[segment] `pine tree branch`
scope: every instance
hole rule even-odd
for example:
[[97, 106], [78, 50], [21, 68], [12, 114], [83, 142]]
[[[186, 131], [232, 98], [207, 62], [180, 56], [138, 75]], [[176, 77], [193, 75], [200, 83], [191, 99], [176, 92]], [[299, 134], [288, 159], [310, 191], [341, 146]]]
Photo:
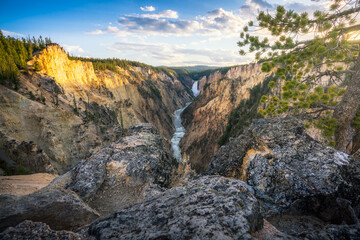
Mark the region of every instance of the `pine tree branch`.
[[316, 105], [316, 107], [320, 107], [327, 110], [334, 110], [337, 108], [335, 106], [331, 106], [318, 102]]

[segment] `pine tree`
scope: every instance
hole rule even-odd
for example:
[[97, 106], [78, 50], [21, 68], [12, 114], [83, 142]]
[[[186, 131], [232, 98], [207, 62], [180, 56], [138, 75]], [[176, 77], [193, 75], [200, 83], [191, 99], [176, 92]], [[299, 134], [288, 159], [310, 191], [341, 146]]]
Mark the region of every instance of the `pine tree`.
[[[286, 10], [283, 6], [278, 6], [274, 14], [262, 11], [257, 15], [258, 27], [252, 21], [247, 24], [240, 35], [241, 39], [237, 45], [242, 48], [239, 52], [242, 56], [248, 52], [256, 52], [256, 59], [262, 61], [262, 71], [267, 72], [274, 71], [283, 81], [281, 88], [281, 96], [277, 97], [263, 96], [262, 101], [267, 107], [259, 112], [268, 117], [283, 113], [295, 113], [305, 117], [313, 124], [323, 130], [323, 134], [330, 138], [335, 133], [336, 148], [349, 153], [352, 140], [357, 133], [351, 125], [360, 107], [360, 71], [359, 42], [351, 39], [353, 33], [360, 30], [360, 24], [356, 22], [356, 17], [360, 10], [359, 1], [334, 0], [328, 11], [316, 11], [311, 18], [307, 12], [299, 14], [292, 10]], [[265, 37], [261, 38], [249, 33], [261, 29], [266, 29], [278, 40], [272, 41]], [[310, 34], [315, 37], [305, 40], [294, 40], [296, 36]], [[329, 84], [322, 87], [321, 82], [324, 77], [329, 78]], [[347, 87], [342, 88], [337, 85], [345, 80]], [[276, 85], [271, 83], [272, 88]]]
[[[40, 42], [41, 47], [44, 48], [45, 44], [51, 44], [50, 38], [48, 38], [44, 41], [41, 36], [38, 40], [35, 37], [26, 39], [25, 38], [19, 39], [8, 36], [6, 38], [3, 34], [0, 29], [0, 84], [6, 85], [9, 87], [13, 87], [16, 91], [20, 85], [20, 81], [19, 76], [20, 74], [20, 70], [24, 70], [28, 73], [27, 60], [32, 59], [32, 52], [41, 49], [39, 45]], [[35, 71], [40, 71], [40, 65], [35, 63]]]

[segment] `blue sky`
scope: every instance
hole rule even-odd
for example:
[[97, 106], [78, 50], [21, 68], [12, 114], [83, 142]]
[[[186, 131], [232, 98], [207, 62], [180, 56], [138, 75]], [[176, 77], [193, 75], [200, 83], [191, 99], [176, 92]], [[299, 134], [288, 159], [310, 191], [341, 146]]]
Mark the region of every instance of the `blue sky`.
[[93, 0], [39, 1], [28, 1], [0, 0], [0, 28], [6, 33], [16, 36], [41, 35], [50, 37], [55, 42], [60, 43], [70, 54], [88, 57], [97, 57], [102, 58], [113, 57], [138, 61], [157, 66], [161, 65], [172, 66], [196, 65], [201, 64], [217, 66], [226, 66], [239, 64], [251, 61], [253, 56], [242, 57], [238, 53], [237, 41], [242, 28], [248, 21], [254, 19], [258, 10], [267, 10], [272, 11], [279, 3], [299, 11], [311, 11], [324, 6], [324, 2], [320, 3], [308, 0], [298, 2], [291, 0], [280, 1], [272, 0], [215, 0], [197, 1], [191, 0], [171, 1], [153, 0], [155, 1], [111, 0], [97, 1]]

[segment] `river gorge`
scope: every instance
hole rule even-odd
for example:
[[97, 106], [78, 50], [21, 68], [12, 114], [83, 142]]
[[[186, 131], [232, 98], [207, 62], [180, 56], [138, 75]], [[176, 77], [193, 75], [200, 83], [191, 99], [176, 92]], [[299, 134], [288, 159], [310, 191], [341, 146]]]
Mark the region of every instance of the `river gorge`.
[[[171, 140], [172, 144], [173, 155], [175, 159], [179, 162], [183, 161], [182, 160], [182, 154], [180, 146], [180, 142], [183, 137], [184, 137], [186, 130], [182, 124], [181, 114], [191, 103], [192, 102], [188, 102], [185, 107], [178, 109], [174, 112], [174, 126], [176, 130], [175, 131]], [[200, 92], [198, 85], [199, 81], [194, 81], [193, 85], [192, 86], [192, 90], [194, 97], [198, 96]]]

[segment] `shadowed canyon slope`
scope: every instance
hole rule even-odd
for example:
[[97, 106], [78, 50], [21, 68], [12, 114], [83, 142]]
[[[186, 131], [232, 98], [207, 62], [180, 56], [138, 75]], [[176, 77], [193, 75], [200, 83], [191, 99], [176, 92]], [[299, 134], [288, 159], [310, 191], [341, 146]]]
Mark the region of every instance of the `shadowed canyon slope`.
[[102, 146], [119, 139], [130, 125], [142, 122], [150, 122], [157, 128], [162, 136], [169, 140], [174, 130], [172, 122], [172, 115], [175, 110], [182, 107], [191, 100], [190, 90], [178, 80], [176, 73], [170, 71], [164, 72], [156, 68], [129, 65], [123, 68], [117, 67], [116, 73], [108, 70], [101, 71], [94, 70], [93, 63], [84, 61], [69, 59], [66, 53], [60, 46], [54, 44], [37, 53], [29, 65], [38, 64], [40, 71], [27, 74], [22, 73], [20, 77], [20, 89], [16, 92], [0, 85], [0, 109], [2, 113], [0, 117], [0, 142], [4, 153], [9, 157], [1, 166], [7, 171], [12, 168], [23, 169], [32, 172], [40, 172], [61, 173], [76, 162], [89, 156]]
[[203, 76], [199, 81], [200, 94], [186, 110], [182, 114], [183, 120], [183, 124], [186, 129], [186, 133], [181, 143], [182, 149], [189, 158], [192, 166], [196, 171], [202, 171], [206, 169], [207, 165], [210, 161], [210, 157], [218, 151], [218, 141], [225, 129], [230, 112], [243, 100], [249, 98], [250, 89], [264, 81], [267, 75], [261, 71], [261, 65], [257, 64], [249, 64], [229, 68], [224, 71], [215, 71], [206, 76]]

